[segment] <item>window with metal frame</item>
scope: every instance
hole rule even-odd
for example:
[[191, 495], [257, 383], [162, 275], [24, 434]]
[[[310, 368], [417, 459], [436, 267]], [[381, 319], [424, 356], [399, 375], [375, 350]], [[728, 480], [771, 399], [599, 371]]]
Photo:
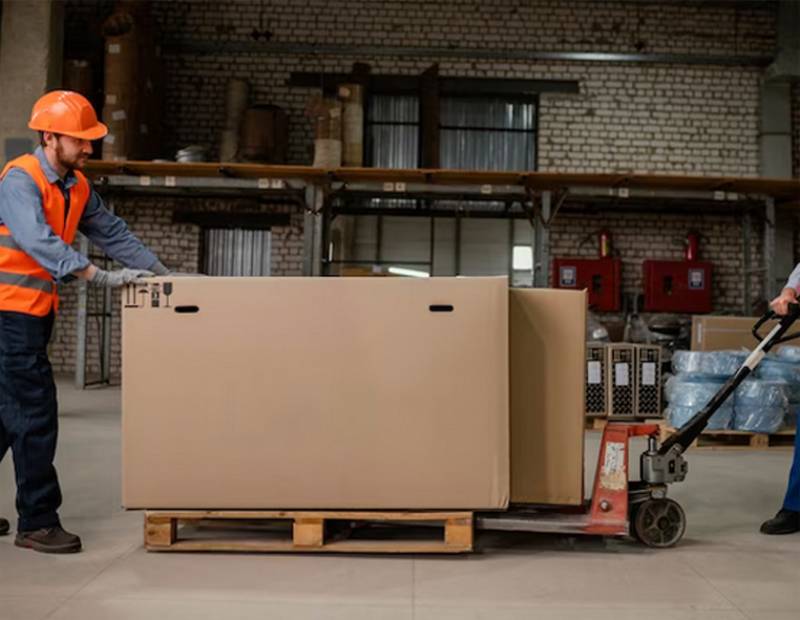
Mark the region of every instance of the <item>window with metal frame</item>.
[[269, 276], [271, 272], [271, 231], [267, 229], [215, 229], [209, 228], [204, 230], [204, 273], [213, 276]]
[[[440, 147], [441, 167], [457, 169], [530, 171], [536, 169], [537, 149], [537, 99], [533, 96], [512, 97], [507, 95], [488, 96], [449, 96], [441, 98], [440, 121]], [[420, 121], [419, 100], [418, 96], [377, 94], [369, 97], [366, 124], [366, 160], [370, 166], [381, 168], [417, 168], [420, 160]]]
[[380, 168], [417, 168], [419, 164], [419, 144], [420, 124], [419, 97], [411, 95], [389, 95], [377, 94], [369, 97], [366, 121], [366, 144], [367, 148], [366, 159], [369, 166]]
[[536, 101], [534, 97], [511, 97], [505, 96], [450, 96], [441, 98], [440, 111], [440, 158], [442, 168], [477, 170], [512, 171], [530, 171], [536, 169]]

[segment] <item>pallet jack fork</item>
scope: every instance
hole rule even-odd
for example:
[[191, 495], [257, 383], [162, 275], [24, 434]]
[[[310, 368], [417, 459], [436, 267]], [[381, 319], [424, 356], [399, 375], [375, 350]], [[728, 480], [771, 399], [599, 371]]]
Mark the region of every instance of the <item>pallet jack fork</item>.
[[[710, 418], [753, 371], [772, 347], [800, 337], [800, 332], [786, 337], [786, 332], [800, 316], [800, 305], [791, 304], [787, 315], [779, 317], [770, 311], [757, 321], [752, 332], [758, 344], [739, 369], [720, 389], [703, 409], [659, 446], [659, 424], [610, 422], [605, 427], [601, 443], [592, 497], [584, 506], [570, 511], [549, 507], [515, 507], [504, 513], [484, 513], [475, 516], [478, 529], [507, 530], [612, 536], [632, 536], [647, 546], [659, 548], [675, 546], [683, 537], [686, 527], [685, 513], [677, 502], [667, 497], [668, 485], [685, 480], [688, 472], [688, 464], [682, 455], [706, 427]], [[640, 480], [630, 480], [628, 467], [630, 440], [634, 437], [647, 437], [648, 448], [640, 457]], [[765, 337], [758, 332], [766, 322], [776, 318], [780, 320]]]

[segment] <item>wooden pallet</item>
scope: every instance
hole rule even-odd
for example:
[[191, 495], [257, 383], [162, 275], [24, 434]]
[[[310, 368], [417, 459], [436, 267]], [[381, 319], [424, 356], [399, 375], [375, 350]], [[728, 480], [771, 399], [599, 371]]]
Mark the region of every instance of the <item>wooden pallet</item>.
[[602, 431], [605, 427], [608, 421], [607, 417], [603, 416], [589, 416], [588, 414], [585, 418], [585, 429], [592, 431]]
[[[786, 430], [771, 434], [726, 430], [706, 430], [691, 444], [690, 448], [723, 449], [760, 449], [787, 448], [795, 446], [795, 430]], [[661, 442], [677, 430], [672, 427], [664, 425], [661, 430]]]
[[585, 420], [585, 429], [592, 431], [603, 431], [609, 422], [634, 423], [642, 423], [663, 425], [664, 421], [660, 418], [638, 417], [631, 417], [615, 416], [609, 417], [587, 416]]
[[[473, 512], [406, 512], [400, 511], [378, 512], [356, 511], [193, 511], [146, 511], [145, 516], [144, 538], [146, 550], [152, 551], [294, 552], [391, 553], [460, 553], [473, 551]], [[408, 530], [410, 525], [426, 525], [415, 533], [424, 536], [412, 536]], [[432, 539], [430, 534], [444, 534]]]

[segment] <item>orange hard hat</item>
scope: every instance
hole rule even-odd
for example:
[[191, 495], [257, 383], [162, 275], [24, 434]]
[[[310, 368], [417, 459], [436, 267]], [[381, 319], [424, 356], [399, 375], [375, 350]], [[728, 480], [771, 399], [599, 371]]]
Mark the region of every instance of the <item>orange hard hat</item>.
[[102, 123], [98, 121], [97, 116], [90, 102], [82, 95], [76, 92], [64, 90], [56, 90], [43, 95], [34, 105], [28, 127], [34, 130], [65, 135], [80, 139], [95, 140], [105, 137], [108, 133], [107, 127]]

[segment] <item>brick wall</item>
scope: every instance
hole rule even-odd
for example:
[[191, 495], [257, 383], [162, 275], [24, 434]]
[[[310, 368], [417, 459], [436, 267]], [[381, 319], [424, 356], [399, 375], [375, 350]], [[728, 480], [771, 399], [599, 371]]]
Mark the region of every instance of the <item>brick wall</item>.
[[[194, 143], [208, 145], [215, 156], [223, 121], [225, 84], [230, 77], [248, 78], [253, 90], [253, 101], [279, 104], [289, 112], [290, 136], [289, 163], [306, 164], [312, 160], [311, 127], [302, 111], [312, 90], [287, 87], [286, 80], [292, 71], [347, 72], [355, 61], [368, 61], [375, 73], [417, 74], [437, 61], [444, 76], [572, 79], [581, 81], [579, 96], [543, 96], [541, 112], [540, 168], [556, 170], [664, 172], [743, 175], [757, 175], [757, 90], [759, 70], [738, 67], [567, 63], [480, 59], [481, 52], [576, 51], [667, 53], [702, 55], [770, 55], [775, 45], [775, 7], [715, 7], [631, 2], [543, 1], [538, 2], [457, 0], [447, 2], [340, 0], [333, 2], [299, 0], [154, 2], [153, 13], [162, 33], [167, 78], [162, 155], [171, 156], [181, 147]], [[97, 30], [98, 12], [109, 11], [111, 4], [68, 0], [68, 49], [81, 43], [74, 33]], [[429, 55], [376, 56], [344, 49], [348, 46], [379, 46], [433, 50], [466, 49], [472, 57], [451, 58]], [[341, 53], [321, 55], [309, 53], [272, 52], [253, 39], [256, 32], [272, 44], [341, 46]], [[208, 53], [176, 51], [200, 40]]]
[[532, 1], [504, 0], [488, 3], [478, 0], [449, 0], [445, 2], [428, 2], [424, 0], [334, 0], [235, 0], [223, 3], [212, 0], [185, 0], [155, 4], [163, 30], [185, 37], [219, 41], [250, 41], [255, 28], [267, 32], [270, 41], [346, 45], [350, 44], [441, 48], [464, 47], [517, 50], [647, 52], [666, 53], [761, 54], [773, 51], [774, 8], [766, 4], [763, 8], [739, 7], [692, 6], [688, 3], [640, 3], [635, 1], [557, 0]]
[[[342, 0], [238, 0], [231, 2], [192, 0], [154, 3], [154, 16], [163, 35], [166, 82], [162, 155], [172, 157], [177, 149], [193, 143], [209, 145], [213, 157], [223, 122], [225, 85], [232, 76], [250, 80], [253, 103], [275, 103], [288, 111], [290, 134], [289, 163], [308, 164], [312, 158], [312, 127], [302, 111], [315, 89], [290, 88], [286, 81], [293, 71], [349, 72], [354, 62], [369, 62], [374, 73], [416, 75], [437, 61], [443, 76], [578, 80], [579, 94], [540, 97], [538, 159], [542, 171], [625, 172], [753, 176], [758, 175], [758, 68], [741, 66], [523, 61], [513, 55], [529, 51], [574, 51], [668, 53], [700, 55], [770, 55], [775, 47], [775, 6], [769, 2], [760, 7], [589, 1], [450, 0], [446, 2]], [[741, 225], [732, 216], [562, 216], [553, 228], [553, 254], [573, 253], [578, 239], [602, 226], [610, 228], [625, 260], [624, 285], [631, 292], [639, 286], [639, 261], [646, 256], [680, 256], [680, 248], [670, 242], [695, 227], [709, 237], [702, 255], [718, 264], [714, 298], [719, 309], [737, 312], [741, 309]], [[195, 269], [199, 230], [170, 224], [175, 201], [151, 199], [119, 203], [118, 210], [171, 268]], [[67, 0], [67, 56], [79, 55], [93, 37], [76, 36], [84, 27], [93, 33], [112, 3]], [[275, 249], [285, 253], [273, 266], [275, 275], [300, 274], [303, 218], [298, 215], [289, 229], [274, 232]], [[72, 368], [74, 296], [67, 294], [53, 354], [58, 371]], [[286, 46], [340, 46], [325, 55]], [[276, 52], [254, 40], [254, 33], [271, 44], [285, 46]], [[403, 47], [403, 53], [373, 53], [377, 47]], [[231, 208], [218, 202], [197, 208]], [[454, 48], [468, 50], [456, 58], [451, 54]], [[205, 52], [190, 44], [204, 43]], [[579, 250], [593, 254], [593, 245]]]
[[[642, 261], [646, 259], [681, 260], [684, 254], [682, 243], [689, 231], [699, 232], [702, 236], [700, 244], [700, 259], [713, 262], [712, 286], [715, 309], [721, 312], [741, 314], [745, 305], [744, 258], [742, 247], [742, 218], [736, 215], [716, 214], [691, 215], [641, 214], [634, 216], [619, 213], [606, 215], [566, 213], [559, 215], [551, 229], [551, 254], [555, 256], [596, 258], [597, 254], [596, 232], [604, 228], [612, 233], [612, 246], [621, 253], [622, 265], [622, 289], [627, 294], [642, 291]], [[763, 225], [754, 217], [751, 239], [751, 268], [759, 267]], [[749, 309], [760, 296], [761, 284], [758, 273], [750, 275], [751, 295]], [[588, 243], [583, 243], [587, 237], [592, 237]]]

